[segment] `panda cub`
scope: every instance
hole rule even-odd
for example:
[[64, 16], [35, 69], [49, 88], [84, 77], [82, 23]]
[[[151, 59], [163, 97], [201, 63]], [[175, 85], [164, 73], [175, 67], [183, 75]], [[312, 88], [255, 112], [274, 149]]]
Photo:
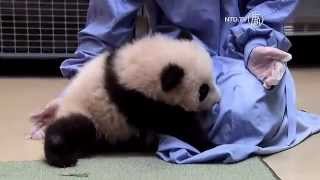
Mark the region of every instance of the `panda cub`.
[[214, 146], [209, 140], [205, 131], [201, 126], [198, 116], [200, 112], [207, 111], [220, 99], [212, 76], [213, 72], [212, 59], [204, 48], [189, 39], [175, 39], [159, 34], [154, 34], [127, 44], [110, 54], [104, 53], [94, 58], [84, 65], [68, 86], [62, 99], [54, 120], [48, 126], [45, 133], [44, 151], [47, 162], [51, 165], [59, 167], [66, 167], [75, 165], [78, 158], [96, 153], [129, 151], [144, 152], [156, 152], [158, 145], [158, 133], [174, 136], [198, 149], [199, 151], [203, 151]]

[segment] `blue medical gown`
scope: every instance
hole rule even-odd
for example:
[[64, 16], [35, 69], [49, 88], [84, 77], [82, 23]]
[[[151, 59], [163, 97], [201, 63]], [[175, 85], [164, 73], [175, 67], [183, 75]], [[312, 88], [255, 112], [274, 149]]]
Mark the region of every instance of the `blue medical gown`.
[[[283, 24], [296, 7], [296, 0], [242, 0], [236, 1], [204, 0], [200, 2], [192, 0], [156, 0], [147, 2], [145, 7], [149, 10], [150, 22], [150, 27], [153, 32], [160, 32], [175, 37], [182, 30], [186, 30], [193, 34], [194, 39], [206, 48], [213, 58], [216, 82], [221, 92], [221, 102], [214, 107], [208, 119], [209, 136], [213, 142], [219, 146], [201, 153], [189, 145], [173, 137], [164, 135], [162, 136], [157, 154], [164, 160], [177, 163], [214, 162], [230, 163], [242, 160], [253, 154], [269, 154], [281, 151], [294, 146], [309, 136], [320, 130], [320, 118], [315, 115], [297, 110], [296, 103], [295, 85], [289, 70], [287, 69], [279, 85], [270, 90], [266, 90], [260, 81], [247, 70], [247, 61], [252, 49], [257, 46], [271, 46], [287, 51], [291, 44], [282, 32]], [[65, 60], [61, 66], [62, 74], [67, 77], [72, 77], [83, 64], [83, 63], [105, 50], [112, 50], [118, 48], [134, 36], [134, 26], [137, 12], [143, 5], [142, 1], [134, 0], [123, 1], [117, 0], [91, 0], [89, 6], [86, 26], [79, 34], [80, 43], [75, 58]], [[249, 20], [253, 13], [263, 18], [263, 23], [258, 26], [254, 26], [248, 21], [228, 21], [227, 17], [245, 17]]]

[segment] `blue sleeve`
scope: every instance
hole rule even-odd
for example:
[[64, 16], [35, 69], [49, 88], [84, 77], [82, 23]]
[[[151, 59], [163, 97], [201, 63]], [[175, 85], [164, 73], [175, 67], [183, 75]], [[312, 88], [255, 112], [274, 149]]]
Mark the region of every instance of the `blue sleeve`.
[[66, 59], [62, 64], [60, 68], [63, 76], [69, 78], [75, 75], [80, 67], [87, 61], [103, 51], [110, 51], [120, 46], [126, 42], [131, 39], [134, 33], [134, 28], [135, 20], [138, 10], [142, 7], [142, 3], [138, 0], [90, 0], [89, 6], [87, 14], [87, 19], [86, 26], [81, 32], [80, 30], [78, 38], [79, 40], [79, 45], [75, 53], [75, 58]]
[[[291, 45], [290, 41], [286, 37], [283, 32], [283, 27], [285, 22], [295, 9], [297, 4], [297, 0], [251, 0], [246, 6], [246, 13], [245, 17], [246, 21], [241, 22], [237, 25], [231, 28], [231, 33], [229, 41], [234, 46], [230, 49], [235, 49], [241, 53], [246, 63], [247, 63], [251, 52], [255, 47], [260, 46], [266, 46], [275, 47], [287, 52]], [[259, 17], [256, 19], [260, 20], [260, 24], [256, 26], [253, 25], [254, 21], [253, 17]]]

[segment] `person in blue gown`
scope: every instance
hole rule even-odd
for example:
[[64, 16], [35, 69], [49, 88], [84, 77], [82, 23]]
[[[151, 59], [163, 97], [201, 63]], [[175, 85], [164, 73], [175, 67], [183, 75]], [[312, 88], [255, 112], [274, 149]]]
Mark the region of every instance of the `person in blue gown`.
[[135, 24], [138, 10], [145, 6], [148, 12], [150, 30], [176, 37], [180, 31], [186, 31], [192, 34], [194, 40], [206, 47], [214, 62], [214, 74], [221, 93], [221, 101], [212, 109], [212, 113], [208, 118], [209, 137], [218, 146], [201, 153], [189, 145], [174, 137], [162, 135], [157, 155], [167, 161], [177, 163], [215, 162], [230, 163], [240, 161], [254, 154], [262, 155], [269, 154], [285, 150], [296, 145], [309, 136], [320, 130], [320, 120], [319, 116], [298, 110], [296, 106], [296, 98], [294, 81], [286, 63], [291, 57], [287, 52], [290, 47], [290, 42], [282, 32], [284, 23], [294, 10], [297, 4], [297, 0], [242, 0], [235, 1], [211, 0], [196, 1], [192, 0], [156, 0], [152, 1], [132, 0], [91, 0], [89, 6], [86, 26], [79, 34], [79, 46], [76, 51], [76, 57], [65, 60], [61, 66], [62, 75], [69, 78], [74, 76], [84, 63], [103, 51], [112, 51], [134, 38]]

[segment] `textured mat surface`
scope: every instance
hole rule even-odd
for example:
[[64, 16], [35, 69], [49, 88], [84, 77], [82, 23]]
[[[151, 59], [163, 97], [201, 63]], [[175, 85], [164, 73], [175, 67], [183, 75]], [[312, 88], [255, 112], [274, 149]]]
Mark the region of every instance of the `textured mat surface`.
[[42, 161], [5, 162], [0, 162], [0, 180], [76, 180], [90, 180], [102, 180], [130, 179], [145, 180], [155, 180], [162, 179], [167, 180], [171, 179], [178, 180], [192, 180], [196, 179], [203, 180], [235, 180], [270, 180], [277, 179], [264, 163], [257, 158], [252, 158], [237, 164], [225, 165], [216, 164], [178, 165], [167, 163], [154, 157], [138, 156], [113, 156], [111, 157], [99, 157], [80, 160], [76, 167], [63, 169], [55, 168], [48, 166]]

